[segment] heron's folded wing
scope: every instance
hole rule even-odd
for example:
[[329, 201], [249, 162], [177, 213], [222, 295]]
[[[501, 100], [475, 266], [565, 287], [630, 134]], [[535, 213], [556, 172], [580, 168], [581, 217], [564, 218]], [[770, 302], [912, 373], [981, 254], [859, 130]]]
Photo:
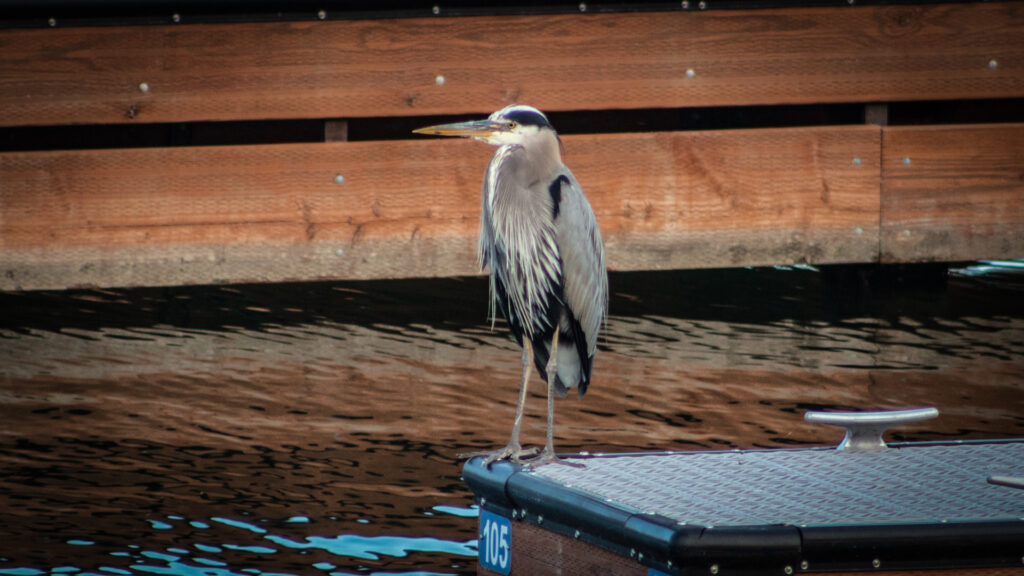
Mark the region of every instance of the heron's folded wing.
[[596, 348], [598, 333], [607, 313], [608, 299], [608, 288], [603, 243], [594, 213], [580, 186], [571, 173], [566, 172], [567, 178], [561, 179], [562, 185], [558, 216], [555, 222], [561, 259], [563, 264], [564, 287], [566, 303], [576, 316], [585, 334], [589, 355], [593, 355]]

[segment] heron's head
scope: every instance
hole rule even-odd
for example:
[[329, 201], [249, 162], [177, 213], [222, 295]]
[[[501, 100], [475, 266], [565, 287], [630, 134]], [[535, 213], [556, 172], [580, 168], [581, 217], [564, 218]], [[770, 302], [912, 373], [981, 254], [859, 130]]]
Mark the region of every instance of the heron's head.
[[535, 144], [559, 142], [557, 134], [545, 115], [535, 108], [525, 105], [510, 105], [491, 114], [487, 119], [426, 127], [414, 130], [414, 133], [434, 135], [468, 137], [493, 145], [518, 145], [531, 148]]

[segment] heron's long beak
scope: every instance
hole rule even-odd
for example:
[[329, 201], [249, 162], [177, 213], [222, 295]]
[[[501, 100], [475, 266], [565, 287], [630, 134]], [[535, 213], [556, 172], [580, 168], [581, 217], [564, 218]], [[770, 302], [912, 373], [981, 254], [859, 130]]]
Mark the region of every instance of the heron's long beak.
[[506, 124], [487, 119], [481, 120], [430, 126], [413, 130], [413, 133], [433, 135], [466, 137], [484, 140], [488, 140], [496, 134], [507, 130]]

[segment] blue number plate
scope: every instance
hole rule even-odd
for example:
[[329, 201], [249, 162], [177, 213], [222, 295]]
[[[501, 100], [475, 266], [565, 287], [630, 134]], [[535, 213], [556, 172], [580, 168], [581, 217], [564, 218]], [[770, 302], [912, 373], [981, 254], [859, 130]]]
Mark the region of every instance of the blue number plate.
[[504, 575], [509, 575], [511, 567], [511, 527], [510, 520], [504, 517], [482, 509], [479, 518], [480, 523], [479, 538], [479, 564], [485, 569]]

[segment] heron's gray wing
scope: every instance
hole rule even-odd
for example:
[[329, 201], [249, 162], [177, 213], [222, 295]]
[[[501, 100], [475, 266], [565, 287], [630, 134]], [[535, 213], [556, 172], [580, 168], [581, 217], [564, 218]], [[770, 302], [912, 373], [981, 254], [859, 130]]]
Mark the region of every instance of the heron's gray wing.
[[588, 355], [592, 356], [596, 349], [598, 333], [607, 313], [608, 299], [608, 286], [603, 243], [594, 213], [578, 182], [569, 171], [565, 169], [564, 178], [559, 178], [561, 189], [555, 225], [560, 255], [563, 265], [564, 292], [566, 303], [573, 312], [585, 335]]

